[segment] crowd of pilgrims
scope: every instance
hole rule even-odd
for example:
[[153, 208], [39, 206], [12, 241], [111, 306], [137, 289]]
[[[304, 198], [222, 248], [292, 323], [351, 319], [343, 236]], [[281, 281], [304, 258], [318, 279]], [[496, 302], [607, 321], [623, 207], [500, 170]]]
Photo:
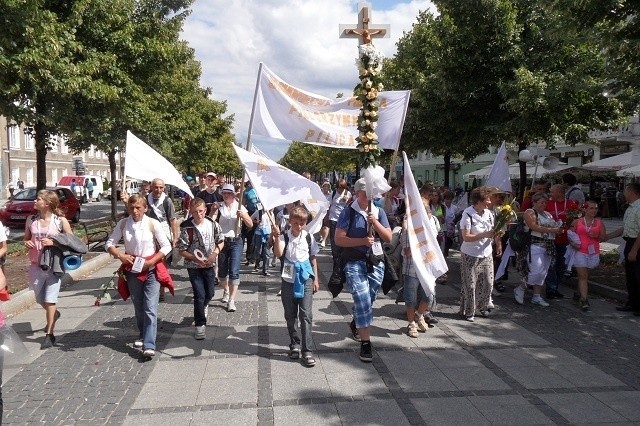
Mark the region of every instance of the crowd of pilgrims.
[[[210, 172], [200, 178], [200, 183], [188, 178], [193, 194], [182, 194], [184, 214], [179, 217], [162, 180], [157, 179], [143, 185], [140, 194], [123, 194], [127, 215], [116, 224], [106, 244], [106, 251], [121, 262], [121, 295], [132, 298], [139, 337], [133, 344], [147, 358], [155, 356], [158, 306], [174, 288], [169, 270], [179, 257], [183, 258], [193, 291], [195, 339], [205, 339], [209, 303], [213, 300], [215, 287], [221, 287], [221, 300], [229, 313], [235, 312], [242, 264], [252, 266], [256, 274], [281, 276], [280, 295], [289, 336], [289, 357], [311, 368], [316, 363], [312, 350], [313, 296], [320, 288], [316, 257], [321, 250], [330, 250], [336, 268], [342, 273], [344, 288], [353, 297], [353, 318], [347, 327], [351, 337], [360, 343], [359, 357], [364, 362], [372, 362], [371, 326], [373, 319], [373, 305], [382, 285], [385, 264], [383, 252], [398, 254], [393, 265], [398, 265], [402, 283], [399, 300], [404, 302], [407, 319], [406, 334], [414, 339], [439, 322], [434, 315], [437, 295], [422, 283], [415, 269], [406, 228], [403, 180], [390, 181], [391, 190], [369, 202], [363, 178], [350, 185], [344, 180], [318, 182], [330, 206], [318, 234], [310, 235], [305, 229], [311, 214], [299, 203], [292, 203], [265, 212], [250, 182], [230, 184]], [[599, 241], [621, 235], [620, 230], [608, 234], [597, 214], [597, 203], [586, 201], [574, 178], [567, 176], [564, 183], [550, 185], [540, 180], [520, 205], [499, 188], [479, 187], [467, 192], [427, 182], [419, 187], [430, 225], [446, 260], [454, 249], [460, 253], [460, 315], [463, 320], [474, 322], [477, 316], [487, 317], [494, 307], [493, 298], [504, 292], [510, 264], [515, 263], [522, 279], [512, 292], [516, 302], [524, 305], [526, 292], [531, 291], [530, 303], [544, 307], [549, 306], [548, 299], [565, 297], [559, 291], [559, 284], [572, 270], [577, 271], [579, 285], [574, 297], [582, 309], [589, 310], [587, 288], [588, 270], [599, 266]], [[30, 282], [38, 303], [45, 309], [47, 324], [43, 349], [55, 345], [54, 327], [61, 314], [56, 306], [60, 285], [60, 276], [39, 267], [40, 258], [56, 234], [71, 233], [69, 224], [59, 210], [59, 201], [53, 191], [39, 191], [35, 204], [37, 214], [27, 220], [25, 241], [32, 264]], [[520, 211], [531, 236], [527, 250], [514, 253], [508, 246], [508, 234], [494, 231], [496, 209], [507, 202]], [[568, 221], [568, 212], [580, 208], [585, 214], [580, 220]], [[437, 278], [437, 284], [445, 285], [450, 278], [445, 274]]]

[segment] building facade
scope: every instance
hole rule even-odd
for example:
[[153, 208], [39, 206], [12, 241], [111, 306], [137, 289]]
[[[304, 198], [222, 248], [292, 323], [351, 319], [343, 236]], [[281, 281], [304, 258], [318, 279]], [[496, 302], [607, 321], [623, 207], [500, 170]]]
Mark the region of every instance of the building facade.
[[[36, 160], [35, 141], [32, 136], [24, 133], [24, 128], [0, 115], [0, 146], [2, 146], [2, 160], [0, 164], [0, 184], [2, 189], [1, 194], [7, 197], [9, 182], [15, 185], [18, 180], [22, 180], [27, 187], [36, 185]], [[63, 136], [51, 137], [52, 148], [46, 155], [46, 178], [47, 186], [55, 186], [61, 177], [67, 175], [75, 175], [79, 170], [82, 174], [91, 175], [98, 175], [110, 182], [108, 154], [92, 148], [79, 154], [73, 154], [69, 149]], [[117, 179], [119, 179], [120, 168], [118, 162], [116, 166]], [[80, 165], [84, 168], [84, 172], [76, 168]]]

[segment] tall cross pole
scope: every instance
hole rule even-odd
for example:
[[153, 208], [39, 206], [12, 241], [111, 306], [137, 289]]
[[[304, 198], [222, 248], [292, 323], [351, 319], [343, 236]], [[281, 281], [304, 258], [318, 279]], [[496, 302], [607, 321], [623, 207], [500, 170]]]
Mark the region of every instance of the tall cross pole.
[[359, 38], [359, 44], [371, 44], [373, 38], [388, 38], [390, 33], [390, 25], [371, 25], [371, 4], [366, 2], [358, 3], [358, 24], [354, 25], [350, 24], [339, 24], [339, 34], [340, 38]]

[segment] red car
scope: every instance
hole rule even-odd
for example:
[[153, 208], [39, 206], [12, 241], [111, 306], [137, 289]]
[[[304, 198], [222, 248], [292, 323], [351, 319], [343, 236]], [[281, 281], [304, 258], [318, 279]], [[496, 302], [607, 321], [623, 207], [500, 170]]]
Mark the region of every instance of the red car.
[[[23, 189], [17, 193], [9, 200], [0, 211], [0, 219], [5, 226], [16, 227], [24, 227], [27, 217], [36, 213], [34, 206], [36, 198], [37, 191], [35, 187]], [[80, 204], [73, 193], [69, 189], [57, 187], [58, 188], [47, 188], [56, 192], [60, 200], [60, 208], [64, 213], [66, 218], [73, 223], [77, 223], [80, 218]]]

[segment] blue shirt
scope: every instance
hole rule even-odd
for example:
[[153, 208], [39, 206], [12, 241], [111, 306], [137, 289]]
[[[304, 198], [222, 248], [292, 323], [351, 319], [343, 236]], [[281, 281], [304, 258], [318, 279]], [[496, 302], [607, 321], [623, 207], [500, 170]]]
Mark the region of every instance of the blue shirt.
[[[367, 237], [368, 233], [367, 228], [368, 222], [361, 212], [362, 211], [356, 201], [343, 210], [338, 219], [336, 226], [336, 228], [346, 230], [347, 236], [351, 238], [362, 238]], [[390, 228], [390, 226], [386, 214], [383, 209], [373, 206], [373, 211], [378, 210], [378, 221], [386, 228]], [[358, 250], [365, 253], [370, 249], [367, 245], [353, 247]], [[351, 217], [353, 217], [352, 223], [350, 224]]]

